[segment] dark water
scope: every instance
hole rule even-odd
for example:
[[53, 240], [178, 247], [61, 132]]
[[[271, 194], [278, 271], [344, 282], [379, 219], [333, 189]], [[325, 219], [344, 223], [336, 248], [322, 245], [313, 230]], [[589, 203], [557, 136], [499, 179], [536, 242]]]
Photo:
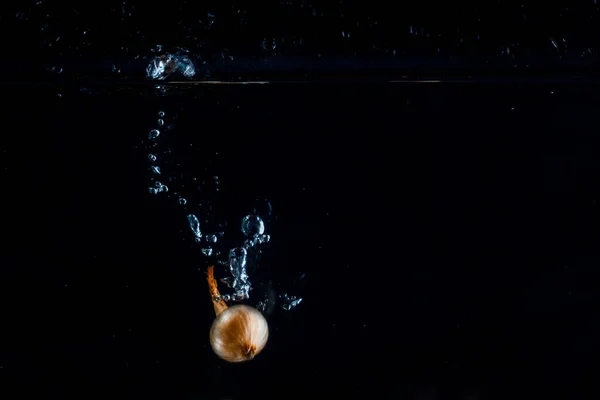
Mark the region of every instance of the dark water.
[[[82, 88], [74, 86], [4, 86], [5, 120], [2, 137], [3, 167], [2, 336], [0, 358], [3, 399], [24, 398], [33, 391], [45, 398], [276, 398], [321, 396], [474, 399], [554, 396], [571, 399], [587, 392], [599, 351], [598, 270], [600, 146], [597, 85], [586, 84], [537, 84], [477, 84], [438, 83], [210, 85], [173, 90], [166, 96], [155, 96], [151, 87]], [[274, 211], [266, 226], [272, 238], [254, 275], [256, 282], [272, 280], [278, 292], [294, 292], [304, 301], [290, 312], [278, 307], [270, 317], [271, 337], [266, 349], [251, 364], [227, 365], [213, 355], [207, 339], [213, 313], [202, 269], [210, 262], [192, 242], [184, 217], [199, 201], [210, 201], [213, 215], [236, 227], [243, 216], [267, 198]], [[159, 109], [174, 126], [161, 140], [170, 188], [188, 199], [188, 211], [178, 205], [175, 197], [149, 195], [147, 132], [154, 126]], [[220, 190], [196, 189], [192, 177], [206, 180], [218, 175]], [[235, 228], [225, 240], [239, 241]]]

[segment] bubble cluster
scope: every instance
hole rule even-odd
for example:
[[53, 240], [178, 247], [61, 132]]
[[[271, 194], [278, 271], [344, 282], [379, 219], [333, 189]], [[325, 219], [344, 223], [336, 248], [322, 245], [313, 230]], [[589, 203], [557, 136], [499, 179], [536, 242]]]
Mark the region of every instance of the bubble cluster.
[[[401, 13], [374, 3], [340, 1], [336, 2], [300, 1], [240, 2], [208, 11], [206, 2], [185, 2], [178, 6], [155, 7], [149, 3], [124, 1], [113, 7], [105, 7], [100, 18], [97, 9], [88, 7], [82, 1], [68, 8], [55, 1], [18, 2], [2, 17], [8, 49], [20, 48], [23, 56], [29, 49], [36, 48], [50, 64], [39, 66], [51, 74], [88, 74], [82, 59], [98, 66], [94, 72], [98, 77], [127, 79], [146, 66], [146, 76], [153, 81], [164, 81], [173, 76], [208, 78], [227, 63], [233, 77], [237, 77], [252, 65], [259, 70], [267, 64], [281, 66], [285, 69], [309, 72], [337, 64], [336, 75], [344, 69], [353, 71], [366, 61], [376, 69], [420, 70], [437, 64], [440, 72], [462, 67], [467, 71], [484, 70], [494, 66], [511, 70], [596, 66], [599, 56], [600, 8], [596, 0], [588, 0], [573, 6], [568, 2], [550, 2], [537, 6], [523, 2], [496, 1], [482, 8], [448, 2], [440, 7], [410, 7]], [[119, 40], [111, 40], [113, 33], [106, 27], [117, 27]], [[11, 37], [20, 37], [22, 46], [10, 45]], [[20, 63], [11, 63], [10, 67], [18, 72]]]
[[[261, 216], [270, 218], [272, 211], [271, 203], [267, 199], [263, 205], [257, 204], [261, 211], [257, 209], [243, 217], [239, 226], [243, 237], [241, 242], [228, 242], [226, 235], [226, 221], [217, 224], [214, 217], [211, 197], [219, 191], [220, 180], [217, 174], [207, 176], [197, 182], [203, 186], [191, 185], [198, 189], [198, 193], [187, 193], [185, 197], [177, 191], [182, 185], [170, 196], [176, 204], [186, 210], [187, 225], [193, 239], [194, 246], [198, 246], [201, 256], [211, 259], [210, 263], [226, 266], [227, 276], [220, 279], [231, 291], [222, 295], [222, 300], [238, 302], [250, 299], [250, 294], [253, 288], [249, 272], [257, 268], [261, 252], [261, 246], [270, 242], [271, 237], [268, 233], [265, 221]], [[156, 127], [149, 130], [147, 148], [152, 151], [147, 154], [149, 166], [151, 185], [148, 192], [155, 195], [169, 192], [169, 188], [160, 181], [173, 183], [172, 171], [163, 171], [162, 164], [171, 165], [170, 150], [160, 152], [168, 145], [163, 134], [173, 129], [173, 123], [167, 123], [168, 114], [160, 109], [157, 114]], [[296, 307], [303, 299], [283, 294], [279, 298], [284, 310], [290, 310]], [[275, 293], [271, 286], [270, 296], [258, 302], [257, 309], [266, 309], [270, 305], [274, 306], [277, 300]], [[197, 202], [193, 200], [194, 194], [200, 194], [202, 199]], [[192, 182], [196, 182], [196, 178], [192, 178]], [[227, 256], [222, 258], [222, 252]], [[161, 181], [156, 180], [160, 177]]]
[[280, 295], [279, 294], [279, 299], [281, 299], [283, 304], [282, 303], [282, 308], [287, 311], [288, 311], [296, 307], [302, 302], [302, 298], [299, 298], [295, 296], [291, 296], [285, 293]]
[[232, 298], [235, 301], [247, 299], [249, 298], [249, 292], [251, 288], [246, 269], [247, 261], [247, 251], [245, 247], [238, 247], [230, 250], [229, 255], [229, 269], [233, 279], [231, 286], [234, 291]]
[[270, 241], [270, 235], [264, 234], [265, 228], [264, 222], [259, 216], [255, 215], [248, 215], [243, 218], [241, 228], [242, 232], [247, 238], [244, 244], [248, 247], [254, 247], [258, 244], [266, 243]]
[[[150, 153], [146, 156], [150, 164], [149, 167], [150, 172], [155, 176], [163, 174], [160, 166], [156, 164], [158, 158], [155, 153]], [[155, 195], [169, 192], [168, 186], [152, 178], [154, 180], [154, 184], [148, 188], [148, 192]], [[152, 146], [156, 146], [158, 141], [161, 136], [161, 131], [156, 128], [152, 128], [148, 133], [148, 139]]]
[[165, 185], [158, 181], [155, 181], [155, 183], [154, 187], [149, 187], [149, 193], [153, 194], [164, 193], [168, 192], [169, 191], [168, 186]]
[[193, 62], [186, 56], [167, 53], [155, 57], [151, 60], [146, 69], [146, 75], [149, 80], [164, 80], [174, 73], [181, 73], [184, 77], [189, 78], [193, 77], [196, 73], [196, 72]]

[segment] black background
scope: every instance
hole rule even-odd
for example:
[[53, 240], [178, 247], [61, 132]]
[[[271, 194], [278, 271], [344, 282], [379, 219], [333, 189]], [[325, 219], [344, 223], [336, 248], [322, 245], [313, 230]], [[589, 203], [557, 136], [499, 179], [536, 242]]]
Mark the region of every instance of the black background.
[[[576, 398], [592, 394], [598, 352], [598, 177], [598, 87], [594, 80], [598, 7], [594, 3], [538, 6], [500, 2], [476, 8], [466, 5], [410, 6], [396, 19], [389, 6], [316, 3], [305, 9], [293, 1], [245, 7], [242, 19], [235, 4], [186, 3], [161, 9], [130, 3], [132, 17], [124, 17], [120, 3], [74, 8], [48, 1], [7, 6], [2, 12], [4, 49], [11, 61], [3, 63], [2, 202], [0, 398], [258, 398], [337, 396], [419, 398]], [[272, 238], [251, 278], [256, 285], [272, 280], [277, 292], [300, 295], [304, 301], [292, 311], [278, 307], [269, 318], [271, 336], [267, 347], [252, 363], [228, 366], [213, 355], [207, 337], [214, 316], [203, 272], [209, 261], [192, 242], [184, 215], [212, 207], [211, 218], [229, 223], [223, 251], [242, 242], [237, 228], [242, 218], [267, 199], [274, 207], [266, 227]], [[199, 71], [197, 78], [278, 78], [266, 85], [178, 85], [160, 93], [139, 81], [156, 45], [187, 47]], [[165, 175], [172, 178], [169, 195], [150, 196], [149, 152], [157, 153]], [[146, 137], [161, 109], [172, 127], [152, 148]], [[377, 83], [373, 82], [434, 75], [441, 83]], [[264, 37], [277, 38], [277, 53], [260, 47]], [[343, 41], [338, 33], [356, 26], [352, 41]], [[186, 207], [179, 206], [174, 191], [189, 199]], [[216, 15], [215, 25], [206, 26], [206, 12]], [[305, 45], [290, 45], [301, 36]]]
[[[569, 87], [418, 84], [374, 85], [307, 84], [202, 88], [190, 95], [157, 97], [118, 93], [96, 95], [24, 89], [11, 93], [10, 119], [18, 128], [5, 136], [5, 246], [2, 277], [5, 311], [1, 377], [25, 393], [32, 390], [59, 396], [70, 394], [200, 398], [303, 395], [323, 391], [361, 395], [396, 392], [411, 396], [473, 395], [483, 397], [512, 394], [573, 393], [583, 389], [597, 350], [596, 298], [598, 218], [595, 116], [596, 90], [582, 85]], [[183, 211], [174, 198], [148, 195], [148, 150], [143, 143], [159, 109], [179, 117], [158, 147], [170, 149], [171, 170], [185, 176], [170, 184], [192, 202], [207, 198], [234, 228], [229, 231], [235, 243], [237, 221], [255, 205], [255, 197], [270, 199], [274, 217], [266, 226], [271, 235], [257, 274], [305, 298], [298, 308], [288, 312], [278, 308], [269, 319], [272, 333], [268, 347], [254, 362], [243, 365], [225, 365], [210, 352], [207, 335], [213, 314], [202, 269], [208, 262], [191, 243]], [[192, 176], [212, 176], [218, 170], [221, 192], [185, 189]], [[301, 272], [307, 275], [300, 283], [292, 284]]]

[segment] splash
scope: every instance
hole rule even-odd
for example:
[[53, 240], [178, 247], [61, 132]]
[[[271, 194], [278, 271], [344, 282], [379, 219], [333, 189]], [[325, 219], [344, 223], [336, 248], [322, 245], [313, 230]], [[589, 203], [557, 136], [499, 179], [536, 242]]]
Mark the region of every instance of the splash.
[[167, 53], [155, 57], [151, 60], [146, 69], [146, 75], [148, 80], [164, 80], [176, 73], [181, 73], [186, 78], [191, 78], [196, 75], [196, 71], [193, 62], [188, 57], [174, 54]]

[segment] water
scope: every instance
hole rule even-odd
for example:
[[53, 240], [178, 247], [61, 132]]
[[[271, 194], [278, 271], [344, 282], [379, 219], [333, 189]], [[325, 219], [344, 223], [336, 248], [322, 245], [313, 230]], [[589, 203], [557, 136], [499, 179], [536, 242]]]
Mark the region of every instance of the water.
[[[12, 244], [3, 257], [6, 303], [20, 305], [8, 310], [13, 347], [2, 358], [2, 373], [23, 389], [32, 380], [45, 393], [71, 393], [82, 387], [139, 396], [234, 398], [255, 395], [288, 396], [288, 387], [308, 395], [319, 386], [350, 389], [356, 393], [395, 393], [412, 397], [433, 387], [444, 393], [514, 393], [522, 376], [529, 376], [528, 394], [544, 392], [538, 385], [553, 379], [573, 385], [584, 380], [587, 362], [598, 352], [596, 320], [586, 317], [597, 301], [593, 282], [597, 279], [598, 171], [597, 96], [596, 84], [534, 83], [368, 83], [111, 85], [14, 86], [4, 88], [9, 100], [4, 150], [5, 219]], [[222, 293], [258, 307], [268, 315], [272, 335], [265, 351], [241, 369], [218, 361], [208, 346], [208, 329], [214, 317], [203, 271], [208, 263], [217, 264]]]
[[[42, 0], [5, 6], [0, 29], [5, 60], [0, 66], [3, 99], [1, 150], [4, 245], [0, 254], [0, 344], [0, 398], [12, 398], [1, 391], [12, 385], [22, 397], [213, 398], [217, 399], [311, 397], [331, 393], [338, 397], [459, 398], [542, 398], [549, 394], [580, 399], [598, 356], [598, 177], [598, 18], [600, 10], [595, 0], [579, 4], [495, 2], [475, 7], [454, 2], [403, 4], [401, 11], [371, 2], [278, 1], [237, 4], [186, 1], [166, 4], [126, 1], [65, 7], [61, 2]], [[214, 316], [203, 272], [214, 263], [223, 301], [253, 305], [267, 316], [272, 333], [267, 347], [254, 361], [240, 367], [222, 363], [209, 349], [207, 333]]]

